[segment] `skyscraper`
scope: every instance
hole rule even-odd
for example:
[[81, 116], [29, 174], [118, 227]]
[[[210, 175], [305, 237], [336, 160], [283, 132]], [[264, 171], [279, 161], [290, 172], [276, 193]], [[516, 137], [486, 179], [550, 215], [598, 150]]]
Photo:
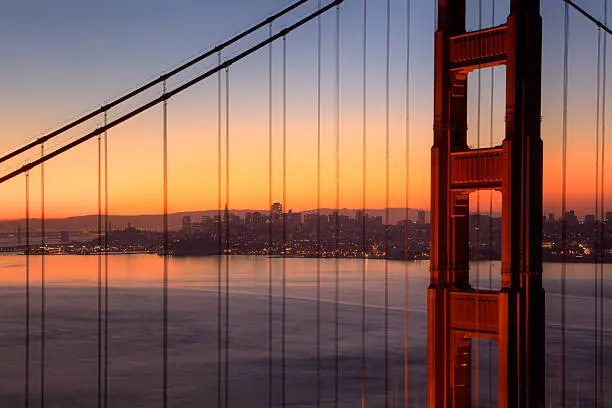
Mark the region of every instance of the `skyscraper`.
[[418, 214], [417, 224], [422, 225], [423, 225], [426, 223], [425, 212], [424, 210], [420, 210], [419, 209]]
[[272, 223], [274, 224], [278, 224], [281, 222], [283, 210], [282, 205], [281, 203], [273, 203], [271, 209], [271, 215]]
[[184, 216], [182, 222], [182, 231], [188, 234], [191, 233], [192, 227], [192, 221], [190, 216]]

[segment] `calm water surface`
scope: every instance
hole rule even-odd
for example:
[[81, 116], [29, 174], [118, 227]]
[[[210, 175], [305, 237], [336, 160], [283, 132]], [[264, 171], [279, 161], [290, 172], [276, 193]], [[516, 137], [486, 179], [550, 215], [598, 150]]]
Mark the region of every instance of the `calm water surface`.
[[[384, 407], [386, 365], [389, 406], [405, 406], [405, 366], [408, 362], [408, 406], [424, 406], [427, 374], [426, 317], [426, 290], [429, 278], [428, 263], [367, 260], [270, 259], [244, 256], [221, 261], [216, 258], [175, 258], [169, 260], [168, 369], [168, 405], [176, 407], [216, 407], [218, 395], [219, 313], [221, 309], [221, 345], [226, 345], [226, 323], [229, 330], [228, 391], [229, 407], [268, 407], [270, 376], [270, 314], [269, 281], [272, 277], [272, 397], [274, 406], [281, 406], [283, 380], [282, 376], [283, 264], [286, 273], [285, 300], [285, 395], [287, 407], [315, 407], [318, 393], [322, 406], [333, 406], [335, 395], [335, 321], [337, 303], [339, 347], [338, 395], [339, 407], [360, 407], [362, 379], [366, 378], [365, 406]], [[154, 255], [120, 255], [108, 257], [108, 407], [159, 407], [162, 402], [162, 361], [163, 259]], [[46, 407], [92, 407], [98, 403], [98, 258], [94, 256], [47, 256], [46, 261]], [[596, 371], [595, 346], [595, 265], [575, 264], [567, 265], [567, 374], [569, 403], [578, 406], [592, 406]], [[23, 407], [25, 383], [26, 320], [25, 257], [0, 255], [0, 407]], [[547, 303], [547, 393], [550, 406], [559, 406], [561, 264], [545, 264], [544, 272]], [[30, 257], [30, 395], [32, 407], [40, 404], [41, 352], [41, 257]], [[478, 390], [481, 407], [496, 403], [496, 344], [478, 341]], [[612, 346], [612, 312], [610, 306], [612, 265], [604, 265], [604, 352]], [[486, 288], [499, 286], [499, 263], [473, 265], [473, 281]], [[362, 275], [365, 267], [365, 378], [362, 374]], [[385, 269], [389, 278], [388, 342], [385, 354]], [[612, 350], [605, 357], [604, 380], [608, 389], [612, 382]], [[320, 387], [317, 387], [317, 328], [320, 334]], [[317, 268], [320, 272], [320, 320], [317, 324]], [[225, 271], [229, 269], [229, 288], [225, 288]], [[339, 281], [336, 304], [336, 269]], [[219, 299], [219, 273], [222, 279]], [[225, 394], [225, 380], [220, 385]], [[226, 352], [221, 348], [222, 362]]]

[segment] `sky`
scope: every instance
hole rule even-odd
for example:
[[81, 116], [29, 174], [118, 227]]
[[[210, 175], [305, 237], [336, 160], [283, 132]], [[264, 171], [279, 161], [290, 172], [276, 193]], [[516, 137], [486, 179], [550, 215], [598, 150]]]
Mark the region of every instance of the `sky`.
[[[0, 19], [0, 152], [5, 152], [119, 96], [260, 21], [289, 4], [290, 0], [104, 0], [100, 1], [58, 0], [53, 2], [2, 0]], [[429, 208], [430, 196], [430, 148], [432, 140], [434, 0], [411, 0], [410, 70], [406, 64], [407, 0], [391, 0], [389, 122], [390, 150], [389, 207]], [[297, 211], [317, 208], [317, 25], [314, 21], [286, 37], [286, 194], [283, 194], [283, 43], [272, 45], [273, 98], [272, 107], [272, 198]], [[225, 179], [226, 81], [229, 85], [229, 208], [267, 209], [269, 199], [268, 48], [236, 64], [222, 77], [222, 162], [221, 203], [226, 203]], [[169, 211], [183, 211], [217, 208], [219, 202], [218, 169], [218, 78], [214, 76], [168, 102]], [[568, 123], [568, 207], [582, 214], [595, 212], [597, 85], [597, 29], [576, 12], [571, 11]], [[114, 214], [160, 213], [162, 209], [162, 109], [158, 106], [108, 132], [109, 213]], [[340, 10], [340, 208], [360, 208], [363, 204], [362, 110], [363, 56], [363, 0], [346, 0]], [[368, 0], [366, 76], [367, 106], [366, 207], [385, 208], [386, 62], [386, 0]], [[561, 202], [561, 165], [563, 42], [563, 1], [543, 0], [543, 77], [542, 136], [545, 148], [544, 211], [559, 213]], [[97, 213], [98, 144], [95, 139], [45, 165], [45, 216], [54, 217]], [[321, 174], [321, 207], [336, 207], [335, 11], [322, 17]], [[469, 144], [476, 148], [479, 128], [483, 147], [503, 140], [504, 69], [494, 69], [493, 132], [491, 136], [491, 69], [481, 72], [481, 123], [477, 119], [478, 74], [469, 75]], [[0, 218], [19, 218], [25, 214], [25, 176], [0, 185]], [[482, 0], [484, 27], [502, 23], [508, 14], [509, 0]], [[29, 174], [30, 216], [40, 216], [40, 169]], [[318, 7], [314, 0], [273, 25], [274, 31], [291, 24]], [[216, 56], [168, 83], [168, 90], [216, 65]], [[268, 36], [265, 28], [222, 54], [227, 59]], [[108, 113], [110, 120], [162, 92], [158, 86], [144, 96]], [[104, 119], [100, 116], [60, 138], [59, 144], [102, 125]], [[478, 29], [478, 0], [468, 0], [467, 29]], [[580, 5], [603, 20], [603, 0], [579, 0]], [[2, 173], [37, 157], [39, 149], [0, 167]], [[606, 165], [605, 191], [612, 191], [612, 166]], [[409, 179], [406, 183], [406, 128], [409, 132]], [[481, 192], [481, 207], [488, 208], [490, 192]], [[607, 207], [612, 209], [612, 194], [608, 194]], [[499, 206], [499, 193], [494, 194], [495, 208]], [[607, 103], [607, 118], [612, 104]]]

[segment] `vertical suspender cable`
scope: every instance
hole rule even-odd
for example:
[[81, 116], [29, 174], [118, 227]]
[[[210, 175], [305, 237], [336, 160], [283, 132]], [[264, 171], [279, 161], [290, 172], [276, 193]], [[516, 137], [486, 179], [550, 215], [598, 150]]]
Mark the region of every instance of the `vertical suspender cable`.
[[[271, 42], [269, 47], [269, 86], [268, 95], [269, 99], [268, 112], [268, 143], [269, 175], [268, 204], [269, 212], [268, 235], [268, 396], [269, 408], [273, 407], [273, 289], [272, 285], [273, 281], [273, 269], [271, 253], [272, 249], [272, 183], [273, 169], [272, 165], [273, 119], [273, 47]], [[270, 22], [269, 29], [269, 37], [272, 37], [272, 25]]]
[[[476, 287], [480, 290], [480, 202], [480, 190], [476, 190], [476, 246], [475, 250], [476, 272]], [[478, 65], [477, 86], [478, 91], [477, 100], [477, 148], [481, 148], [481, 116], [482, 94], [482, 66]], [[478, 407], [480, 403], [480, 344], [478, 338], [474, 339], [475, 345], [476, 362], [475, 373], [475, 405]], [[482, 0], [479, 0], [478, 5], [479, 9], [478, 18], [479, 30], [483, 29], [482, 10]], [[478, 306], [475, 310], [476, 329], [478, 329], [480, 316]], [[482, 42], [479, 42], [480, 54], [482, 54]]]
[[389, 408], [389, 384], [388, 339], [389, 313], [389, 272], [388, 265], [390, 212], [389, 209], [389, 203], [390, 151], [390, 20], [391, 16], [390, 11], [390, 0], [386, 0], [386, 72], [385, 76], [386, 94], [385, 117], [385, 217], [384, 226], [385, 230], [384, 237], [384, 336], [384, 378], [385, 408]]
[[362, 216], [356, 221], [361, 223], [362, 243], [361, 253], [362, 261], [361, 323], [361, 407], [365, 408], [366, 402], [366, 270], [367, 262], [366, 255], [367, 251], [366, 246], [366, 231], [367, 175], [367, 6], [368, 2], [363, 0], [363, 62], [362, 71], [363, 75], [362, 80], [362, 170]]
[[[218, 252], [217, 263], [217, 358], [217, 407], [221, 408], [222, 404], [222, 377], [223, 373], [222, 362], [223, 357], [222, 354], [222, 265], [223, 251], [222, 236], [223, 230], [222, 203], [222, 70], [217, 73], [218, 85], [217, 94], [218, 98], [217, 110], [218, 116], [217, 120], [218, 132], [217, 151], [218, 149], [217, 166], [218, 164], [217, 173], [218, 182], [217, 225]], [[220, 66], [222, 57], [220, 51], [218, 54], [218, 66]]]
[[438, 1], [436, 0], [433, 1], [434, 5], [434, 21], [433, 27], [434, 25], [434, 30], [437, 30], [438, 24]]
[[[104, 408], [108, 408], [108, 390], [109, 386], [108, 363], [108, 339], [109, 317], [109, 308], [108, 304], [109, 298], [108, 287], [109, 285], [108, 268], [109, 235], [108, 202], [108, 135], [106, 130], [103, 135], [104, 141], [104, 248], [105, 268], [104, 275], [105, 285], [104, 294], [105, 298], [104, 303], [105, 310], [104, 311], [104, 382], [103, 386], [104, 392]], [[108, 113], [104, 112], [104, 124], [106, 127], [108, 120]]]
[[286, 144], [287, 140], [287, 54], [286, 37], [283, 35], [282, 43], [283, 51], [282, 84], [283, 88], [282, 95], [282, 138], [282, 163], [283, 167], [282, 182], [282, 248], [281, 252], [282, 256], [282, 316], [281, 329], [282, 383], [281, 395], [282, 407], [286, 407], [286, 221], [286, 215], [287, 211], [286, 204], [287, 172]]
[[[321, 258], [322, 254], [321, 245], [321, 214], [320, 210], [321, 206], [321, 102], [322, 80], [322, 29], [321, 16], [317, 16], [317, 21], [317, 194], [316, 214], [317, 218], [316, 224], [317, 244], [317, 262], [316, 283], [317, 287], [316, 292], [316, 387], [316, 407], [320, 408], [321, 402], [321, 330], [320, 324], [321, 308], [320, 299], [321, 301]], [[318, 0], [318, 9], [321, 10], [321, 0]]]
[[[600, 298], [599, 325], [600, 347], [599, 360], [598, 364], [600, 368], [599, 377], [599, 391], [598, 399], [601, 406], [605, 405], [604, 375], [605, 359], [605, 354], [604, 339], [605, 341], [604, 304], [605, 300], [604, 295], [604, 276], [603, 274], [605, 253], [603, 249], [604, 236], [605, 232], [603, 224], [600, 224], [600, 256], [601, 262], [600, 269], [599, 300]], [[600, 201], [600, 221], [603, 222], [605, 215], [605, 169], [606, 135], [606, 118], [607, 68], [607, 35], [604, 35], [603, 40], [602, 94], [602, 121], [601, 144], [601, 178]], [[608, 0], [604, 0], [604, 23], [607, 27], [608, 15]], [[612, 220], [608, 220], [608, 224], [607, 229], [612, 224]]]
[[561, 403], [562, 408], [566, 406], [566, 306], [565, 302], [566, 286], [567, 226], [567, 216], [566, 212], [567, 204], [567, 125], [568, 103], [568, 77], [569, 63], [568, 59], [569, 53], [569, 5], [565, 2], [564, 27], [564, 45], [563, 68], [563, 113], [562, 136], [562, 241], [562, 248], [563, 252], [561, 270], [561, 377], [560, 379]]
[[[488, 229], [489, 239], [489, 290], [492, 290], [493, 249], [493, 237], [492, 233], [493, 225], [493, 197], [494, 191], [490, 190], [489, 211]], [[491, 69], [491, 81], [490, 104], [490, 125], [489, 134], [490, 138], [489, 145], [493, 147], [494, 141], [494, 107], [495, 85], [495, 68], [494, 65]], [[492, 340], [488, 340], [488, 394], [489, 406], [493, 406], [493, 353]], [[495, 27], [495, 0], [492, 1], [491, 27]]]
[[[489, 285], [489, 289], [492, 290], [492, 272], [493, 250], [492, 252], [493, 244], [493, 238], [492, 231], [493, 223], [492, 219], [493, 215], [493, 197], [494, 191], [490, 189], [489, 212]], [[492, 147], [494, 143], [494, 117], [495, 83], [495, 65], [491, 69], [490, 110], [490, 125], [489, 134], [490, 132], [489, 145]], [[495, 26], [495, 0], [492, 0], [492, 12], [491, 27]]]
[[[44, 162], [41, 166], [41, 324], [40, 331], [41, 329], [40, 360], [40, 404], [41, 408], [44, 408], [45, 404], [45, 390], [46, 382], [45, 373], [46, 369], [45, 365], [46, 355], [45, 357], [46, 349], [46, 287], [45, 255], [46, 247], [45, 234], [46, 230], [45, 225], [45, 179]], [[44, 157], [44, 143], [41, 146], [41, 157]]]
[[405, 264], [404, 277], [404, 408], [408, 408], [410, 400], [409, 395], [410, 376], [409, 367], [409, 278], [408, 274], [409, 246], [409, 205], [410, 191], [409, 193], [410, 181], [410, 124], [411, 92], [410, 85], [411, 39], [411, 0], [407, 0], [406, 31], [406, 99], [405, 123], [406, 143], [405, 186], [405, 214], [404, 237], [404, 260]]
[[230, 327], [230, 264], [230, 255], [231, 251], [230, 244], [230, 223], [229, 204], [230, 172], [229, 174], [230, 164], [229, 160], [230, 158], [230, 111], [230, 76], [229, 67], [226, 70], [226, 77], [225, 90], [226, 96], [225, 123], [226, 127], [225, 154], [225, 210], [226, 218], [225, 229], [226, 241], [225, 250], [226, 254], [225, 273], [225, 365], [225, 392], [224, 407], [228, 408], [229, 404], [229, 367]]
[[339, 406], [340, 355], [339, 344], [340, 333], [339, 332], [339, 260], [340, 253], [339, 242], [340, 229], [339, 218], [340, 196], [340, 6], [338, 5], [336, 8], [335, 67], [335, 164], [336, 168], [335, 175], [336, 199], [335, 208], [336, 212], [335, 217], [335, 297], [334, 305], [335, 341], [334, 389], [334, 408]]
[[[168, 405], [168, 317], [168, 258], [169, 254], [168, 249], [169, 242], [168, 231], [168, 177], [167, 154], [167, 100], [164, 98], [163, 107], [163, 392], [163, 407], [166, 408]], [[163, 83], [163, 94], [166, 95], [166, 80]]]
[[[599, 163], [600, 155], [600, 133], [601, 83], [601, 39], [602, 31], [598, 26], [597, 35], [598, 39], [597, 44], [597, 61], [596, 112], [596, 135], [595, 184], [596, 188], [595, 195], [595, 221], [597, 230], [597, 225], [601, 228], [602, 224], [597, 224], [599, 215], [599, 189], [600, 185], [599, 181], [600, 169]], [[599, 270], [599, 262], [596, 261], [595, 265], [594, 284], [594, 290], [595, 294], [594, 299], [594, 314], [595, 318], [594, 329], [595, 334], [594, 337], [595, 344], [594, 351], [594, 361], [595, 383], [596, 389], [594, 397], [595, 399], [595, 406], [599, 408], [599, 385], [598, 376], [599, 368], [598, 364], [599, 348], [599, 318], [598, 314], [599, 310], [599, 282], [598, 278]], [[602, 251], [594, 249], [594, 254], [599, 257]], [[601, 249], [602, 242], [598, 242]]]
[[29, 172], [26, 172], [25, 177], [25, 202], [26, 206], [25, 211], [25, 233], [26, 237], [25, 254], [25, 265], [26, 269], [25, 273], [26, 293], [26, 310], [25, 355], [25, 396], [24, 400], [25, 404], [25, 408], [29, 408], [30, 400], [30, 255], [30, 230], [29, 197]]
[[[552, 407], [552, 382], [553, 384], [552, 377], [552, 371], [550, 363], [547, 363], [546, 366], [547, 373], [546, 374], [546, 386], [547, 390], [546, 399], [549, 403], [548, 407]], [[547, 316], [548, 324], [547, 322], [546, 328], [552, 329], [552, 315], [551, 310], [552, 310], [551, 306], [552, 302], [552, 294], [549, 293], [546, 299], [546, 310], [548, 311]], [[550, 342], [547, 336], [545, 345], [547, 349]]]
[[97, 247], [96, 251], [97, 255], [97, 276], [98, 280], [97, 285], [97, 366], [97, 400], [98, 408], [102, 408], [102, 384], [103, 380], [102, 375], [102, 347], [103, 343], [102, 338], [102, 257], [101, 249], [102, 243], [102, 212], [101, 197], [102, 191], [101, 187], [102, 183], [102, 144], [101, 135], [98, 135], [97, 141], [98, 155], [97, 172], [98, 170], [97, 189]]

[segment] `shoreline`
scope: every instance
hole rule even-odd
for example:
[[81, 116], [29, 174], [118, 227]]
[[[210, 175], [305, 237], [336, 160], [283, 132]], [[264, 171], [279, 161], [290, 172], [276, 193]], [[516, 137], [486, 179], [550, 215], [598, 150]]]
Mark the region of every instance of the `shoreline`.
[[[374, 257], [342, 256], [337, 257], [329, 256], [301, 255], [283, 255], [251, 254], [220, 254], [224, 256], [250, 256], [255, 257], [278, 258], [328, 259], [382, 260], [403, 261], [429, 261], [429, 258], [424, 257], [420, 258], [405, 259], [404, 257]], [[128, 255], [153, 255], [164, 256], [158, 252], [152, 251], [108, 251], [110, 252], [68, 253], [61, 252], [45, 253], [44, 256], [90, 256], [107, 255], [111, 256]], [[573, 264], [612, 264], [612, 257], [607, 257], [601, 262], [596, 260], [581, 258], [569, 258], [564, 261], [553, 259], [544, 259], [542, 263]], [[170, 257], [177, 258], [194, 258], [213, 257], [219, 254], [206, 254], [198, 255], [196, 254], [182, 255], [171, 254]], [[10, 251], [0, 251], [0, 255], [15, 256], [25, 256], [24, 252]], [[500, 262], [502, 259], [481, 259], [477, 262], [484, 262], [491, 261]], [[30, 256], [41, 256], [41, 253], [31, 253]], [[470, 262], [476, 262], [476, 259], [470, 259]]]

